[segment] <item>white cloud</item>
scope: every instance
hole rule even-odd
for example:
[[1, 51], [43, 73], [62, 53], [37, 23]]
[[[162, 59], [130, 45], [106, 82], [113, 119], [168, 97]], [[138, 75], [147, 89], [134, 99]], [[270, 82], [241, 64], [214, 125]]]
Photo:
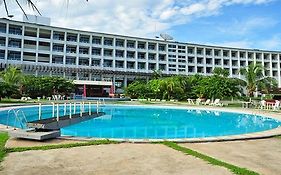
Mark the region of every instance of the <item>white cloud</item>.
[[[34, 0], [34, 1], [44, 16], [52, 17], [52, 24], [56, 26], [67, 27], [79, 29], [115, 33], [130, 35], [145, 36], [151, 36], [154, 34], [156, 25], [156, 33], [167, 31], [174, 26], [187, 23], [192, 20], [199, 17], [219, 14], [222, 7], [237, 4], [261, 4], [270, 2], [273, 0], [134, 0], [130, 1], [128, 0], [90, 0], [87, 2], [84, 0], [69, 1], [67, 6], [67, 0]], [[9, 1], [10, 12], [15, 15], [15, 19], [21, 19], [21, 14], [20, 9], [15, 7], [15, 2]], [[0, 16], [4, 17], [6, 16], [3, 5], [0, 8]], [[30, 9], [27, 13], [33, 13]], [[247, 31], [249, 29], [243, 29]]]

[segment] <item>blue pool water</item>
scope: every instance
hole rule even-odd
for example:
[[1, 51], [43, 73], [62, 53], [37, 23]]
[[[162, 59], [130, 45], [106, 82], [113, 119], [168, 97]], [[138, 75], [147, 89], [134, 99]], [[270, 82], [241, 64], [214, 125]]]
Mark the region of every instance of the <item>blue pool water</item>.
[[[258, 116], [246, 114], [223, 112], [204, 110], [190, 110], [186, 109], [162, 107], [130, 106], [111, 105], [102, 106], [100, 110], [106, 113], [106, 115], [101, 117], [82, 122], [68, 127], [62, 128], [62, 134], [71, 136], [86, 137], [111, 138], [136, 139], [164, 139], [187, 138], [195, 138], [232, 135], [243, 134], [268, 130], [281, 126], [281, 122], [274, 119]], [[0, 111], [0, 123], [5, 124], [8, 122], [8, 125], [13, 126], [20, 127], [20, 122], [16, 121], [15, 120], [13, 115], [7, 120], [8, 111]], [[29, 107], [27, 108], [22, 108], [28, 121], [38, 120], [38, 107]], [[42, 106], [43, 112], [42, 117], [45, 118], [52, 117], [52, 106]], [[60, 115], [64, 115], [63, 104], [60, 108]], [[78, 105], [76, 111], [80, 110]], [[94, 110], [95, 106], [90, 108]], [[86, 106], [86, 111], [88, 110]]]

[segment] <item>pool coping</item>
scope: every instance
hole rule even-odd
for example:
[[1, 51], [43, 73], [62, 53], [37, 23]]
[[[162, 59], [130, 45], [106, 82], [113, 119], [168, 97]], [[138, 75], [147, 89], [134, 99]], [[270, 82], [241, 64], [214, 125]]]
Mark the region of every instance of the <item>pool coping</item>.
[[[138, 139], [106, 138], [84, 137], [68, 136], [64, 136], [58, 137], [58, 139], [71, 140], [89, 141], [94, 140], [109, 140], [121, 142], [138, 143], [150, 143], [157, 142], [170, 141], [180, 143], [191, 143], [214, 142], [221, 142], [230, 141], [247, 140], [260, 139], [269, 138], [281, 135], [281, 126], [277, 127], [277, 128], [269, 130], [244, 134], [225, 136], [212, 137], [196, 138], [190, 138], [168, 139]], [[160, 104], [152, 105], [145, 105], [113, 104], [109, 104], [116, 106], [138, 106], [151, 107], [168, 108], [177, 109], [200, 110], [205, 110], [223, 112], [232, 112], [244, 114], [258, 115], [263, 117], [275, 119], [281, 121], [281, 117], [280, 113], [273, 113], [272, 111], [256, 109], [248, 108], [228, 108], [224, 107], [202, 106], [203, 105], [197, 106], [198, 105], [186, 106], [183, 105], [177, 106], [169, 104], [167, 105], [163, 104], [159, 105]], [[0, 108], [0, 111], [7, 110], [11, 108], [28, 107], [33, 107], [38, 105], [32, 105], [28, 106], [18, 106], [14, 107]], [[12, 131], [11, 127], [7, 129], [5, 125], [0, 124], [0, 131]]]

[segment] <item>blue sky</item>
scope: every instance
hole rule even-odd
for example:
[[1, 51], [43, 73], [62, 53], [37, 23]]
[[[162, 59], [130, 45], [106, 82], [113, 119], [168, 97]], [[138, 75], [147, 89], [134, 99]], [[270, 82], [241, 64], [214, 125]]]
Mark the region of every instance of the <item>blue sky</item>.
[[[52, 25], [92, 31], [104, 32], [153, 38], [155, 34], [167, 33], [173, 36], [177, 41], [203, 44], [207, 44], [248, 48], [254, 48], [270, 50], [277, 50], [281, 51], [281, 0], [130, 0], [104, 0], [100, 1], [92, 0], [88, 2], [80, 0], [71, 1], [67, 5], [67, 0], [33, 0], [43, 15], [52, 18]], [[14, 20], [22, 20], [22, 14], [14, 1], [8, 1], [10, 13], [14, 15]], [[6, 17], [3, 5], [0, 4], [0, 17]], [[32, 10], [25, 6], [24, 7], [29, 14], [35, 14]]]
[[274, 1], [266, 4], [239, 4], [222, 8], [217, 15], [205, 17], [201, 17], [186, 24], [172, 27], [170, 31], [173, 36], [178, 40], [205, 44], [226, 45], [237, 47], [244, 47], [275, 50], [281, 50], [281, 1]]

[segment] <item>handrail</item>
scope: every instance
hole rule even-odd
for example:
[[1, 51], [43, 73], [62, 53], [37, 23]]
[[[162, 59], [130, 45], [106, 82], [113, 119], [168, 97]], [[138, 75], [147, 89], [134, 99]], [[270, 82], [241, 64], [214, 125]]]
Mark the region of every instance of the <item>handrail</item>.
[[[20, 124], [20, 126], [23, 130], [24, 126], [25, 124], [26, 126], [27, 121], [26, 117], [23, 111], [19, 109], [18, 110], [14, 109], [10, 109], [9, 111], [8, 109], [8, 113], [6, 123], [6, 127], [9, 128], [9, 119], [11, 115], [11, 113], [13, 113], [15, 117], [14, 123], [14, 127], [16, 127], [16, 122], [17, 120]], [[23, 117], [24, 121], [20, 119], [19, 115], [21, 114]]]
[[14, 108], [10, 109], [9, 108], [6, 122], [6, 128], [10, 127], [9, 126], [9, 122], [10, 114], [12, 111], [16, 117], [16, 112]]
[[[24, 124], [25, 123], [25, 126], [27, 124], [27, 120], [25, 114], [22, 110], [18, 109], [20, 110], [17, 110], [16, 115], [17, 113], [17, 117], [19, 121], [21, 121], [21, 126], [22, 124], [22, 130], [24, 128]], [[21, 119], [19, 117], [19, 113], [21, 113], [23, 117], [24, 121], [25, 122], [23, 124], [22, 120], [19, 120]]]

